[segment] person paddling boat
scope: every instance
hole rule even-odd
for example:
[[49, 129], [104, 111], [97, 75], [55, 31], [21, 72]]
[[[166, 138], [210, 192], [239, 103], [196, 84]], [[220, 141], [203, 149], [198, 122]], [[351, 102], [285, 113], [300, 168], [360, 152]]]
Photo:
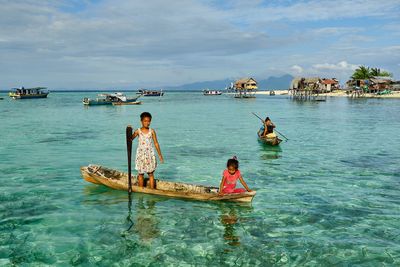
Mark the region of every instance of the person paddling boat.
[[274, 123], [272, 123], [271, 119], [268, 117], [267, 116], [264, 122], [264, 126], [260, 129], [260, 137], [273, 138], [277, 137], [276, 136], [276, 134], [274, 132], [274, 128], [276, 127]]

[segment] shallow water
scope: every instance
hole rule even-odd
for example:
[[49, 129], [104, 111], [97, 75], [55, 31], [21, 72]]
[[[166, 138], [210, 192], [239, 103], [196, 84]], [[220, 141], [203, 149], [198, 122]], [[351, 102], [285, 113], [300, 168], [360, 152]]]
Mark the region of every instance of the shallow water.
[[[133, 264], [159, 266], [173, 265], [226, 266], [337, 265], [400, 266], [400, 104], [400, 100], [330, 98], [325, 102], [296, 102], [284, 97], [259, 96], [255, 99], [235, 99], [227, 95], [205, 97], [198, 93], [168, 93], [162, 98], [144, 98], [141, 106], [112, 106], [84, 107], [81, 102], [82, 97], [94, 97], [97, 93], [51, 93], [48, 99], [14, 101], [7, 98], [0, 100], [0, 255], [0, 265], [125, 266]], [[129, 210], [127, 193], [89, 184], [80, 177], [79, 166], [96, 163], [126, 171], [125, 128], [127, 124], [139, 127], [139, 114], [147, 110], [153, 114], [152, 125], [156, 130], [166, 163], [158, 166], [156, 176], [163, 179], [217, 186], [227, 159], [233, 155], [239, 156], [241, 172], [250, 187], [258, 192], [251, 205], [197, 202], [138, 194], [133, 194], [132, 205]], [[258, 143], [256, 136], [260, 122], [250, 112], [270, 116], [289, 140], [274, 148]]]

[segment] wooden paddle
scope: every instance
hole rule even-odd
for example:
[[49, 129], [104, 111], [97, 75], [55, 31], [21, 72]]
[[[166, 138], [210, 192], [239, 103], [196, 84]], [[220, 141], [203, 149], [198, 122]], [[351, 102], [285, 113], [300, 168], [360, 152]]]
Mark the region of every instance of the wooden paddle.
[[126, 140], [127, 148], [128, 166], [128, 184], [129, 188], [128, 189], [129, 195], [130, 195], [132, 191], [131, 167], [131, 163], [132, 145], [132, 132], [133, 134], [132, 126], [128, 125], [126, 128]]
[[[279, 134], [287, 140], [285, 141], [290, 140], [288, 138], [281, 133], [275, 129], [273, 130], [275, 131]], [[252, 113], [252, 114], [261, 120], [264, 125], [265, 121], [263, 119], [253, 112]]]

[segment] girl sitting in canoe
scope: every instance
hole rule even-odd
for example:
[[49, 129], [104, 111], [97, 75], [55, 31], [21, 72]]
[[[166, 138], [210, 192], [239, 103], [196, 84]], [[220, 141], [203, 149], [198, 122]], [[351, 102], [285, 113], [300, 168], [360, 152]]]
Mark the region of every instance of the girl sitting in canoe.
[[133, 141], [138, 135], [138, 145], [136, 155], [135, 164], [135, 168], [138, 172], [138, 185], [143, 188], [144, 184], [144, 173], [148, 173], [150, 184], [150, 188], [154, 189], [155, 187], [154, 172], [156, 168], [157, 164], [155, 155], [154, 150], [152, 145], [153, 143], [158, 153], [159, 158], [161, 163], [163, 163], [163, 157], [161, 153], [160, 147], [156, 136], [156, 132], [152, 129], [150, 127], [152, 117], [150, 113], [144, 111], [140, 116], [142, 127], [135, 130], [132, 136]]
[[[219, 195], [229, 194], [236, 193], [242, 193], [247, 191], [250, 192], [253, 190], [250, 190], [243, 178], [239, 169], [239, 163], [235, 155], [233, 158], [228, 160], [227, 163], [227, 169], [224, 170], [222, 178], [219, 189]], [[245, 188], [246, 189], [240, 188], [235, 188], [236, 186], [237, 180], [241, 180], [240, 181]]]
[[275, 126], [272, 122], [269, 117], [266, 117], [263, 128], [260, 128], [264, 130], [263, 131], [261, 135], [261, 137], [274, 138], [276, 137], [276, 135], [273, 130], [275, 127]]

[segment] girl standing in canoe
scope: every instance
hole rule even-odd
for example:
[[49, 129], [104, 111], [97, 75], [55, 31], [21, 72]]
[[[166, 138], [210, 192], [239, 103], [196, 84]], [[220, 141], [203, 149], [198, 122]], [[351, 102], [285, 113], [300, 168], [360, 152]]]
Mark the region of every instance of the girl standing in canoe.
[[[222, 178], [219, 189], [219, 195], [229, 194], [236, 193], [243, 193], [247, 191], [250, 192], [253, 190], [250, 190], [243, 178], [239, 169], [238, 170], [239, 164], [239, 163], [235, 155], [233, 158], [228, 160], [227, 163], [227, 169], [224, 170]], [[246, 189], [240, 188], [235, 188], [236, 186], [237, 180], [241, 180], [240, 181], [245, 188]]]
[[135, 164], [135, 168], [138, 172], [138, 185], [143, 188], [144, 184], [144, 173], [148, 173], [150, 184], [150, 188], [154, 189], [155, 187], [154, 172], [156, 168], [157, 163], [153, 147], [153, 142], [156, 149], [161, 163], [165, 162], [164, 161], [156, 135], [156, 132], [152, 129], [150, 127], [152, 117], [150, 113], [144, 111], [140, 116], [142, 127], [135, 130], [132, 136], [132, 141], [138, 136], [138, 145], [136, 155]]

